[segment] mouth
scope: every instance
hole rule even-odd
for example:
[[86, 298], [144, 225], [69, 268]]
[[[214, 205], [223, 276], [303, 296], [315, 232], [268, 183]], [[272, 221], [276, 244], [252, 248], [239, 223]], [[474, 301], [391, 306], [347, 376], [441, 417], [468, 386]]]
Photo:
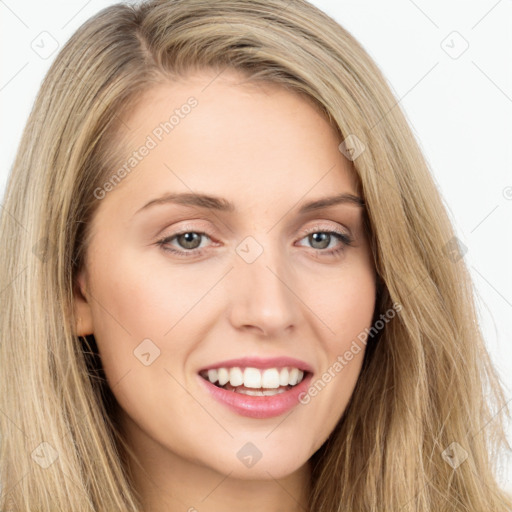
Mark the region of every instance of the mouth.
[[306, 394], [313, 378], [313, 367], [302, 360], [286, 356], [268, 358], [254, 357], [245, 357], [218, 362], [198, 370], [198, 378], [202, 388], [211, 398], [238, 415], [261, 420], [278, 417], [296, 407], [302, 402], [301, 397]]
[[232, 367], [218, 367], [200, 371], [199, 374], [205, 380], [217, 387], [229, 391], [250, 396], [272, 396], [280, 394], [292, 389], [299, 384], [312, 373], [294, 366], [275, 367], [262, 369], [249, 366], [234, 366]]

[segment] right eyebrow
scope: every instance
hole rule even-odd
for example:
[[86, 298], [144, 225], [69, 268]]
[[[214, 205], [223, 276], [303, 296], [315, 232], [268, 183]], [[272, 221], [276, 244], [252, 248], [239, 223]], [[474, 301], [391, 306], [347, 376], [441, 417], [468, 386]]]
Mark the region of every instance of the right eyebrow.
[[234, 204], [223, 198], [203, 194], [193, 193], [167, 193], [160, 197], [151, 200], [136, 212], [137, 213], [150, 207], [156, 205], [171, 203], [193, 206], [227, 212], [233, 212], [235, 208]]

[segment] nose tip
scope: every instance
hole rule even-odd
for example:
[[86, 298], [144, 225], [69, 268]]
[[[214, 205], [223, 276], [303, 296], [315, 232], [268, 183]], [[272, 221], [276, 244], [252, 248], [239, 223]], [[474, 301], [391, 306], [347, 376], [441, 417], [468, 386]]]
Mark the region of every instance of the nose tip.
[[290, 290], [290, 285], [286, 281], [290, 277], [278, 275], [285, 274], [284, 265], [280, 266], [281, 272], [274, 271], [269, 264], [268, 258], [260, 257], [250, 265], [244, 261], [239, 261], [238, 268], [232, 273], [230, 295], [230, 321], [235, 328], [240, 329], [255, 330], [267, 337], [276, 336], [289, 330], [295, 325], [298, 317], [297, 306], [297, 299]]

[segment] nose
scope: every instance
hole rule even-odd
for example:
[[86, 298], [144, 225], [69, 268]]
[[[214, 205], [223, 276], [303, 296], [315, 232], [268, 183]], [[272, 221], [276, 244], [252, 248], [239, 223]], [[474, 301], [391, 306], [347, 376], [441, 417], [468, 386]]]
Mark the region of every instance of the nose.
[[233, 270], [230, 274], [230, 283], [228, 292], [230, 304], [229, 313], [229, 320], [235, 329], [251, 330], [265, 337], [279, 337], [290, 333], [297, 325], [300, 312], [300, 301], [294, 291], [294, 285], [292, 273], [288, 271], [286, 265], [281, 256], [277, 254], [271, 255], [269, 250], [265, 249], [261, 255], [256, 261], [249, 263], [238, 257]]

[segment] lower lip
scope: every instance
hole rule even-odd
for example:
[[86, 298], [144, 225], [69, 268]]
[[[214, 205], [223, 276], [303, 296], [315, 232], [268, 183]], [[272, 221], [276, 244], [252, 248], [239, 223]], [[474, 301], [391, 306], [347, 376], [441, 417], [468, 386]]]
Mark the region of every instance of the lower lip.
[[226, 390], [215, 385], [198, 375], [198, 377], [207, 390], [216, 400], [225, 405], [235, 412], [243, 416], [261, 419], [275, 417], [280, 415], [290, 410], [295, 406], [300, 403], [299, 397], [302, 393], [306, 393], [313, 375], [309, 372], [299, 384], [284, 392], [271, 396], [252, 396]]

